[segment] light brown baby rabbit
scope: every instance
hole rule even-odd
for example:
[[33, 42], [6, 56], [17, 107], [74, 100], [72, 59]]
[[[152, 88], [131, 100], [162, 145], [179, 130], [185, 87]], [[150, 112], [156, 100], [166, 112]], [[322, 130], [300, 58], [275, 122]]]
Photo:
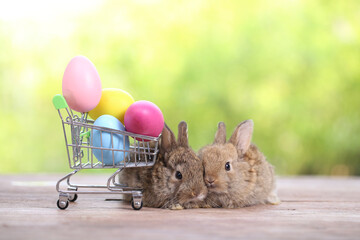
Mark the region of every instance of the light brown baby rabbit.
[[209, 206], [214, 207], [236, 208], [265, 203], [278, 204], [280, 201], [276, 193], [275, 179], [273, 166], [269, 164], [264, 156], [255, 145], [251, 144], [251, 140], [253, 131], [253, 120], [247, 120], [238, 125], [228, 142], [226, 142], [226, 131], [224, 122], [219, 122], [214, 144], [203, 147], [199, 152], [199, 156], [203, 163], [205, 172], [204, 177], [205, 183], [208, 189], [208, 195], [205, 201]]
[[188, 146], [187, 126], [186, 122], [180, 122], [178, 126], [178, 140], [177, 142], [172, 131], [165, 125], [162, 133], [158, 158], [154, 166], [147, 168], [125, 168], [120, 175], [120, 182], [132, 187], [136, 187], [143, 188], [143, 205], [149, 207], [155, 207], [175, 209], [192, 208], [198, 207], [205, 198], [207, 194], [207, 189], [204, 182], [203, 175], [203, 166], [201, 161], [193, 150]]

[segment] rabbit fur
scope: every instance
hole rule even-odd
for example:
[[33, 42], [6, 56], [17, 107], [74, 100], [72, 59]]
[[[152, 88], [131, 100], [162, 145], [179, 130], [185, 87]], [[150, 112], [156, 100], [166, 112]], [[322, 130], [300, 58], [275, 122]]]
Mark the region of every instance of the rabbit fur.
[[173, 133], [165, 123], [160, 141], [158, 158], [152, 167], [138, 168], [125, 168], [120, 174], [120, 182], [125, 184], [131, 187], [143, 189], [143, 202], [144, 206], [151, 207], [175, 209], [192, 208], [197, 208], [207, 195], [207, 189], [204, 182], [203, 175], [203, 166], [201, 161], [193, 150], [189, 147], [188, 143], [187, 126], [186, 122], [180, 122], [178, 126], [178, 138], [177, 142]]
[[226, 142], [226, 128], [223, 122], [219, 123], [213, 144], [206, 146], [199, 150], [198, 154], [204, 165], [204, 177], [205, 183], [208, 189], [208, 194], [205, 200], [206, 204], [210, 207], [215, 207], [236, 208], [265, 203], [276, 204], [281, 203], [277, 196], [274, 169], [272, 165], [267, 162], [265, 157], [255, 145], [251, 143], [252, 134], [254, 125], [252, 120], [246, 120], [238, 125], [228, 142]]

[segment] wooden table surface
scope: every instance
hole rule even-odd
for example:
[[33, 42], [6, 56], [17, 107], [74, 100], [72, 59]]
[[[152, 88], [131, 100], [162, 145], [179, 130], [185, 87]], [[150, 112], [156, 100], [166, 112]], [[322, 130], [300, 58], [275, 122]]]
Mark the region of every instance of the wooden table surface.
[[[263, 205], [238, 209], [204, 209], [174, 210], [143, 208], [139, 211], [135, 211], [127, 204], [121, 201], [115, 201], [122, 195], [80, 195], [77, 201], [73, 203], [65, 210], [59, 210], [56, 205], [58, 194], [55, 190], [55, 183], [62, 175], [1, 175], [0, 180], [0, 239], [127, 239], [207, 239], [353, 239], [360, 239], [360, 178], [297, 177], [279, 177], [278, 182], [278, 189], [282, 204], [275, 206]], [[88, 184], [105, 183], [107, 175], [81, 175], [73, 178], [78, 183]]]

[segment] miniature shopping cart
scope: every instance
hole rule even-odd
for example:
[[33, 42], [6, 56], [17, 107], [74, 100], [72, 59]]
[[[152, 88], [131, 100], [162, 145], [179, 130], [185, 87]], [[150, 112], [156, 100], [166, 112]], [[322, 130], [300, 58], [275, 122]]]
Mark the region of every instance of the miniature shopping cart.
[[[142, 189], [128, 187], [116, 181], [116, 179], [119, 173], [125, 168], [145, 167], [154, 165], [158, 151], [158, 145], [160, 136], [156, 137], [151, 137], [103, 127], [95, 126], [93, 120], [87, 119], [87, 113], [84, 113], [76, 115], [68, 106], [65, 99], [62, 95], [55, 95], [53, 99], [53, 103], [59, 114], [62, 123], [69, 165], [74, 171], [68, 174], [59, 180], [56, 185], [56, 189], [59, 193], [59, 199], [57, 203], [58, 208], [62, 209], [66, 209], [70, 202], [75, 202], [79, 194], [128, 194], [132, 196], [131, 204], [134, 210], [139, 210], [143, 207], [142, 196]], [[106, 185], [78, 185], [70, 183], [70, 178], [82, 169], [117, 169], [108, 179]], [[111, 137], [111, 145], [106, 147], [101, 146], [94, 146], [93, 141], [94, 131]], [[129, 138], [129, 147], [118, 148], [114, 147], [114, 137], [121, 136], [125, 144], [125, 138]], [[110, 152], [112, 156], [112, 163], [103, 160], [103, 152]], [[60, 184], [66, 180], [67, 190], [60, 190]], [[100, 159], [94, 156], [94, 151], [101, 151]], [[121, 160], [115, 159], [120, 156]]]

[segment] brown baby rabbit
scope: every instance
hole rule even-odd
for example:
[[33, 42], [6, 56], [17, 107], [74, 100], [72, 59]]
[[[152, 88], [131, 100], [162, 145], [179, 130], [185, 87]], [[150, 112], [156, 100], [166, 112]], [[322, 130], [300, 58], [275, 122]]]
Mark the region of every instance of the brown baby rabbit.
[[162, 134], [161, 139], [158, 158], [153, 166], [149, 168], [125, 168], [120, 175], [120, 182], [132, 187], [143, 188], [143, 200], [144, 206], [175, 209], [192, 208], [198, 207], [205, 198], [207, 194], [207, 189], [204, 182], [203, 173], [204, 172], [202, 163], [193, 150], [188, 146], [187, 126], [186, 122], [180, 122], [178, 126], [178, 141], [176, 141], [174, 134], [165, 124]]
[[214, 144], [203, 147], [199, 152], [199, 156], [203, 163], [205, 172], [204, 177], [205, 183], [208, 189], [208, 195], [205, 201], [208, 206], [215, 207], [236, 208], [265, 203], [278, 204], [280, 201], [276, 193], [275, 179], [273, 166], [268, 163], [265, 157], [255, 145], [251, 144], [251, 140], [253, 131], [253, 120], [246, 120], [238, 125], [228, 142], [226, 142], [226, 131], [224, 122], [219, 122]]

